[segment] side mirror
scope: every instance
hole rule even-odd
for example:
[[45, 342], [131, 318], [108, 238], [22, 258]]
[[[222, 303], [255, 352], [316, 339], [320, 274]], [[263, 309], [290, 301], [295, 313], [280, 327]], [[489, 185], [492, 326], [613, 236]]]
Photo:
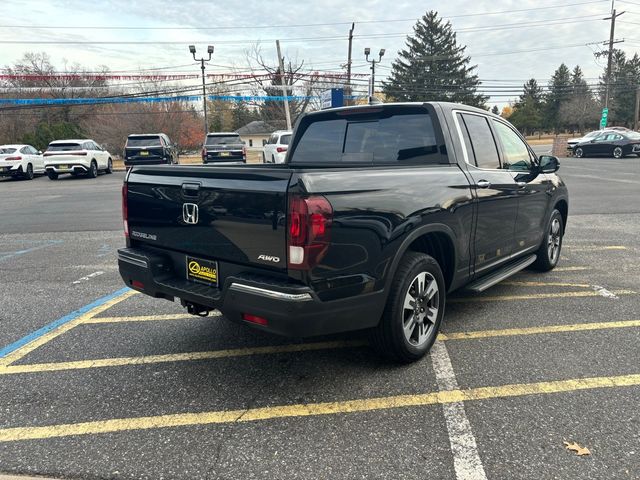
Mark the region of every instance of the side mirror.
[[543, 173], [553, 173], [559, 170], [560, 164], [558, 158], [554, 156], [547, 155], [543, 155], [539, 157], [540, 167], [540, 171]]

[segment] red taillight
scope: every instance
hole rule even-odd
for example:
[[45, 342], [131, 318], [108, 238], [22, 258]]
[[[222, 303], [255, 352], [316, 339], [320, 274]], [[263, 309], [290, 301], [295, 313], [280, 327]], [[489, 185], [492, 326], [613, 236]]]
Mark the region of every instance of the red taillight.
[[60, 155], [85, 156], [87, 156], [87, 152], [82, 151], [76, 152], [78, 151], [64, 151], [62, 152], [46, 152], [42, 155], [45, 157]]
[[87, 154], [87, 152], [75, 152], [73, 153], [72, 154], [72, 155], [77, 156], [86, 156]]
[[265, 326], [268, 325], [268, 320], [265, 318], [251, 314], [243, 313], [242, 315], [242, 319], [249, 322]]
[[125, 237], [129, 238], [128, 217], [128, 204], [127, 200], [128, 196], [128, 192], [127, 183], [124, 183], [122, 187], [122, 208], [123, 224]]
[[287, 151], [287, 147], [286, 146], [284, 147], [280, 147], [280, 146], [276, 148], [277, 153], [282, 153]]
[[329, 245], [333, 211], [332, 206], [324, 196], [314, 196], [304, 197], [292, 194], [289, 198], [289, 205], [288, 218], [289, 222], [288, 237], [288, 266], [292, 269], [310, 269], [317, 265], [323, 258]]
[[16, 156], [12, 157], [8, 157], [4, 159], [7, 161], [17, 161], [22, 160], [22, 157], [20, 156]]
[[143, 290], [144, 290], [145, 287], [143, 283], [139, 281], [135, 280], [132, 280], [131, 282], [131, 286], [138, 289]]

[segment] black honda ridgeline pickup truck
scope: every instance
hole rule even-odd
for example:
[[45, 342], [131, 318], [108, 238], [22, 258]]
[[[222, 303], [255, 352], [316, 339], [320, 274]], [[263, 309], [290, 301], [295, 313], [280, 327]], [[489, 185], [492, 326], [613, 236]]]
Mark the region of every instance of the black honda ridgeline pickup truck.
[[544, 271], [554, 268], [558, 261], [568, 214], [568, 194], [564, 183], [557, 175], [558, 159], [551, 156], [537, 157], [522, 137], [506, 120], [479, 109], [451, 103], [403, 103], [337, 108], [304, 115], [298, 120], [285, 164], [207, 167], [203, 166], [135, 166], [128, 174], [123, 188], [123, 211], [127, 248], [119, 249], [119, 271], [128, 286], [153, 297], [180, 300], [190, 313], [203, 315], [217, 308], [229, 319], [279, 334], [302, 337], [370, 328], [373, 346], [396, 361], [415, 361], [431, 349], [444, 314], [446, 294], [461, 287], [480, 292], [528, 266]]

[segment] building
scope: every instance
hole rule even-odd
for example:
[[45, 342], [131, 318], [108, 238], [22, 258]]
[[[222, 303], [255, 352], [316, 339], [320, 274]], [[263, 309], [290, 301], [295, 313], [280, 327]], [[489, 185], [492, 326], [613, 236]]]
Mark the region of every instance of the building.
[[266, 142], [274, 131], [278, 129], [262, 121], [253, 121], [236, 130], [236, 131], [246, 143], [246, 147], [249, 149], [261, 150], [263, 146], [263, 141]]

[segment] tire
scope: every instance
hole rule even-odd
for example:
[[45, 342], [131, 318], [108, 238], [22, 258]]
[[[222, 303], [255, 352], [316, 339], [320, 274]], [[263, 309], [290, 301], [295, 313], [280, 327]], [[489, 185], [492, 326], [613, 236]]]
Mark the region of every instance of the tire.
[[105, 171], [106, 174], [111, 174], [113, 171], [113, 163], [111, 158], [108, 159], [107, 167]]
[[534, 269], [544, 272], [549, 271], [556, 267], [559, 260], [561, 251], [564, 231], [563, 218], [558, 210], [554, 208], [547, 225], [542, 243], [536, 254], [537, 258], [533, 266]]
[[92, 178], [96, 178], [98, 175], [98, 169], [97, 164], [95, 160], [92, 160], [91, 162], [89, 171], [87, 173], [88, 177]]
[[613, 157], [617, 159], [624, 157], [623, 150], [621, 147], [615, 147], [613, 150]]
[[263, 164], [264, 164], [268, 163], [266, 161], [266, 157], [263, 151], [262, 156]]
[[47, 175], [50, 180], [54, 180], [58, 179], [58, 173], [52, 170], [48, 170], [47, 173]]
[[[375, 350], [382, 355], [396, 362], [407, 363], [417, 361], [429, 351], [435, 340], [444, 315], [446, 296], [445, 284], [441, 269], [435, 259], [425, 254], [414, 252], [408, 252], [403, 257], [394, 276], [386, 306], [379, 324], [371, 331], [371, 342]], [[423, 298], [418, 305], [410, 299], [415, 298], [417, 285], [421, 285], [419, 294]], [[418, 313], [418, 320], [416, 323], [416, 313]]]
[[574, 152], [574, 156], [578, 158], [583, 158], [584, 156], [584, 152], [582, 148], [578, 147], [579, 148], [576, 148]]
[[275, 164], [276, 162], [274, 154], [273, 156], [272, 154], [271, 163]]
[[27, 166], [27, 169], [25, 173], [23, 174], [23, 178], [27, 180], [33, 180], [34, 177], [33, 166], [30, 162]]

